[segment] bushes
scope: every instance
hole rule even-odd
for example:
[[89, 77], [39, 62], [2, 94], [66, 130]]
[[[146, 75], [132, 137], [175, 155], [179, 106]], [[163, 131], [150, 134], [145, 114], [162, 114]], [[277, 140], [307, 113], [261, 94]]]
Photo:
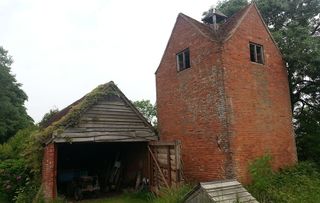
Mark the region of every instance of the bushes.
[[33, 133], [37, 128], [33, 126], [26, 129], [20, 131], [13, 137], [9, 139], [7, 143], [0, 145], [0, 198], [1, 202], [5, 202], [6, 200], [9, 202], [31, 202], [37, 191], [39, 183], [40, 183], [38, 174], [34, 173], [28, 161], [25, 156], [25, 152], [27, 151], [29, 142]]
[[12, 200], [16, 194], [16, 193], [20, 187], [24, 187], [25, 185], [29, 183], [30, 179], [27, 169], [25, 167], [25, 163], [23, 160], [19, 159], [18, 160], [12, 159], [8, 159], [0, 162], [0, 185], [1, 185], [0, 189], [1, 193], [6, 194], [9, 199]]
[[250, 168], [250, 172], [252, 175], [253, 183], [247, 187], [248, 189], [257, 200], [261, 203], [273, 202], [280, 203], [297, 203], [304, 202], [313, 203], [320, 202], [320, 174], [318, 170], [314, 164], [306, 162], [302, 162], [293, 167], [288, 168], [280, 171], [276, 173], [272, 172], [270, 162], [271, 158], [268, 156], [264, 156], [251, 164]]

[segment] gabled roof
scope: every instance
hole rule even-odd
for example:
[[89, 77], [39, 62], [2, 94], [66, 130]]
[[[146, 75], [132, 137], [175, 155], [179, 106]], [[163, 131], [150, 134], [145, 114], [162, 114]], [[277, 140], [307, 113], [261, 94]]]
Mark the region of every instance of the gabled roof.
[[179, 14], [180, 18], [181, 17], [188, 22], [198, 30], [205, 36], [209, 38], [210, 40], [219, 41], [223, 41], [228, 38], [230, 37], [235, 30], [239, 25], [249, 10], [253, 5], [254, 4], [249, 4], [233, 15], [227, 19], [224, 23], [220, 24], [219, 25], [219, 29], [215, 32], [210, 26], [210, 25], [202, 23], [182, 13]]
[[231, 37], [234, 32], [238, 27], [250, 9], [254, 4], [255, 3], [251, 3], [243, 8], [227, 19], [227, 21], [220, 26], [219, 29], [219, 35], [220, 35], [222, 40], [224, 41]]
[[177, 16], [182, 18], [189, 23], [196, 29], [204, 36], [213, 41], [218, 41], [218, 39], [214, 32], [214, 30], [207, 24], [202, 23], [182, 13], [178, 13], [180, 14]]
[[[263, 19], [261, 14], [258, 9], [255, 3], [253, 2], [241, 9], [233, 15], [232, 16], [227, 18], [225, 22], [218, 25], [218, 29], [214, 30], [209, 24], [205, 24], [198, 21], [182, 13], [179, 13], [175, 26], [177, 24], [179, 17], [187, 22], [197, 30], [198, 30], [200, 34], [212, 41], [220, 42], [223, 43], [230, 39], [237, 29], [243, 20], [252, 8], [256, 9], [257, 12], [259, 17], [263, 24], [263, 25], [271, 38], [277, 49], [280, 55], [282, 56], [277, 44], [269, 30]], [[167, 48], [170, 43], [171, 39], [171, 36], [166, 47], [164, 53], [166, 53]], [[159, 68], [159, 66], [156, 72], [156, 74]], [[161, 60], [162, 61], [163, 60], [163, 56]], [[175, 29], [173, 29], [172, 34], [174, 30]]]
[[230, 17], [228, 17], [226, 21], [224, 23], [220, 24], [218, 29], [219, 30], [215, 31], [210, 27], [210, 25], [202, 23], [182, 13], [179, 13], [178, 17], [181, 17], [188, 22], [194, 27], [202, 34], [211, 40], [224, 42], [230, 38], [239, 26], [251, 8], [255, 8], [266, 29], [270, 35], [275, 44], [276, 44], [271, 34], [260, 13], [255, 3], [251, 3], [240, 10]]
[[[116, 112], [121, 111], [129, 111], [136, 117], [135, 124], [137, 120], [146, 128], [141, 130], [147, 131], [148, 136], [156, 137], [155, 130], [152, 126], [144, 117], [134, 106], [130, 101], [112, 81], [105, 84], [100, 85], [92, 91], [73, 103], [57, 113], [43, 125], [45, 127], [42, 131], [44, 137], [45, 143], [49, 143], [53, 141], [59, 135], [63, 135], [65, 139], [64, 132], [69, 132], [68, 130], [73, 129], [77, 130], [77, 135], [83, 132], [82, 138], [87, 138], [90, 134], [93, 129], [87, 129], [81, 128], [80, 132], [78, 127], [76, 128], [81, 121], [81, 117], [86, 114], [86, 112], [93, 108], [95, 105], [109, 97], [115, 96], [120, 99], [123, 104], [124, 104], [126, 109], [115, 109]], [[90, 125], [95, 122], [100, 122], [97, 117], [91, 118], [89, 116]], [[106, 135], [106, 133], [111, 133], [106, 129], [109, 125], [103, 126], [99, 123], [99, 128], [104, 128], [105, 133], [102, 135]], [[98, 111], [99, 114], [103, 113], [100, 111], [110, 112], [110, 110], [106, 110], [105, 106], [102, 106]], [[129, 129], [131, 134], [136, 134], [135, 129]], [[109, 122], [113, 122], [112, 118], [107, 120]], [[120, 134], [124, 135], [123, 131], [119, 130]], [[71, 137], [76, 134], [70, 136], [70, 132], [69, 135], [67, 135]], [[151, 138], [152, 141], [156, 139]], [[125, 108], [123, 107], [116, 107], [119, 108]], [[119, 133], [114, 136], [118, 136]], [[128, 129], [125, 130], [128, 132]], [[106, 119], [102, 119], [102, 121]], [[144, 131], [144, 135], [146, 134]]]

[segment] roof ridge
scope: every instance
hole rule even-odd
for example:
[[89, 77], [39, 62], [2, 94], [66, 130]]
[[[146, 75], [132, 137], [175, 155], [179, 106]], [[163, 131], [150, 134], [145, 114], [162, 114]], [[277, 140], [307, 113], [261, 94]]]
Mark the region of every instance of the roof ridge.
[[123, 101], [125, 103], [133, 110], [142, 121], [145, 125], [154, 130], [152, 126], [140, 112], [122, 92], [112, 80], [110, 82], [100, 85], [88, 93], [80, 99], [74, 102], [62, 110], [57, 113], [47, 122], [42, 130], [43, 137], [46, 144], [51, 142], [54, 138], [56, 133], [60, 134], [67, 128], [77, 124], [80, 118], [88, 109], [96, 104], [103, 97], [111, 94], [115, 94], [119, 96]]
[[224, 42], [231, 38], [232, 36], [240, 25], [245, 17], [248, 13], [255, 3], [250, 3], [238, 11], [228, 18], [227, 17], [227, 21], [225, 23], [221, 24], [221, 29], [219, 29], [219, 31], [220, 35], [225, 36], [222, 41]]
[[[196, 29], [204, 36], [208, 38], [213, 41], [218, 41], [213, 38], [214, 37], [213, 34], [214, 34], [212, 29], [207, 25], [189, 16], [182, 13], [180, 13], [177, 15], [183, 18], [183, 19], [189, 23]], [[209, 35], [205, 33], [204, 30], [200, 30], [202, 29], [198, 26], [201, 26], [207, 30], [205, 31], [211, 32], [209, 33], [213, 35], [211, 36], [207, 36]]]
[[234, 33], [237, 29], [249, 11], [255, 4], [256, 3], [252, 2], [241, 9], [235, 13], [231, 16], [227, 18], [226, 22], [223, 23], [219, 25], [219, 30], [215, 31], [208, 25], [201, 22], [187, 15], [180, 12], [178, 15], [179, 18], [179, 16], [189, 23], [196, 29], [204, 36], [209, 39], [213, 41], [220, 41], [224, 42], [230, 38]]
[[44, 123], [43, 128], [46, 128], [55, 122], [56, 122], [62, 119], [65, 115], [69, 113], [69, 112], [72, 108], [73, 107], [77, 105], [85, 99], [91, 93], [97, 89], [103, 87], [106, 89], [111, 85], [115, 85], [113, 81], [109, 81], [109, 82], [99, 85], [94, 89], [88, 93], [83, 96], [79, 99], [67, 106], [61, 110], [59, 111], [51, 117], [48, 121]]

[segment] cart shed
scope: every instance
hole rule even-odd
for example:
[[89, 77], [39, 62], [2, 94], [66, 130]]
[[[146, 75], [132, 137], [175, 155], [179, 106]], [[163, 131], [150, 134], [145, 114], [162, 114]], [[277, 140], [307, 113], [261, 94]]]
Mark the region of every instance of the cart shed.
[[58, 193], [66, 196], [73, 192], [76, 183], [75, 178], [84, 177], [88, 180], [95, 180], [96, 182], [89, 187], [85, 188], [76, 188], [84, 191], [93, 189], [98, 181], [99, 185], [98, 189], [103, 192], [131, 187], [137, 187], [137, 183], [141, 182], [143, 177], [147, 177], [150, 169], [148, 153], [148, 146], [150, 141], [157, 141], [158, 139], [154, 129], [112, 81], [99, 86], [91, 92], [59, 112], [48, 121], [43, 132], [46, 138], [42, 168], [42, 182], [45, 197], [49, 199], [55, 198]]
[[221, 181], [207, 182], [202, 182], [186, 195], [184, 203], [233, 203], [238, 202], [255, 203], [259, 202], [253, 197], [251, 195], [238, 181], [234, 180], [225, 180]]

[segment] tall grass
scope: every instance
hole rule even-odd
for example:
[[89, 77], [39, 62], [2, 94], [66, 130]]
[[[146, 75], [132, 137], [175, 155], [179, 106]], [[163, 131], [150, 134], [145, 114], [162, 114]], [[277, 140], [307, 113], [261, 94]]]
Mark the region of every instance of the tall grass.
[[249, 191], [260, 203], [305, 203], [320, 203], [320, 174], [318, 168], [314, 164], [307, 162], [302, 162], [293, 167], [287, 168], [282, 170], [278, 172], [273, 172], [271, 168], [270, 162], [271, 160], [269, 156], [265, 156], [260, 159], [256, 160], [250, 167], [250, 172], [253, 179], [253, 183], [247, 187]]
[[183, 201], [184, 196], [192, 189], [192, 186], [188, 184], [184, 185], [183, 185], [177, 188], [173, 188], [167, 189], [165, 188], [160, 191], [161, 196], [156, 196], [154, 194], [152, 198], [149, 198], [149, 202], [156, 203], [182, 203]]

